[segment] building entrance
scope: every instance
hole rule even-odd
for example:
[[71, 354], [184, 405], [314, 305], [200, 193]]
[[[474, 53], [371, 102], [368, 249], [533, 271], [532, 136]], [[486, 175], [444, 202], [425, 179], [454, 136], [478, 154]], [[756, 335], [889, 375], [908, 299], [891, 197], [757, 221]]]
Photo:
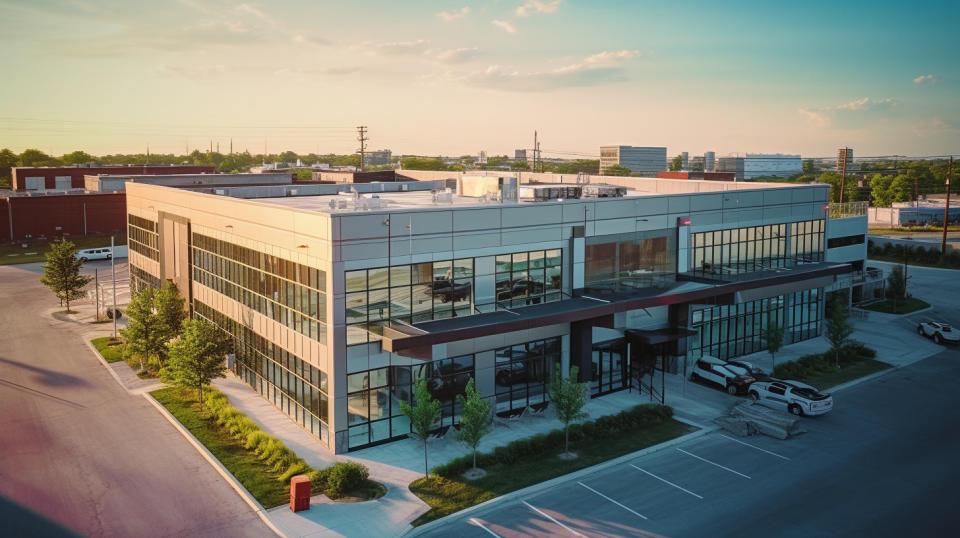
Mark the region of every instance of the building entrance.
[[629, 359], [626, 352], [626, 344], [623, 338], [593, 344], [592, 355], [592, 372], [590, 384], [591, 390], [591, 396], [597, 396], [625, 389], [629, 386]]

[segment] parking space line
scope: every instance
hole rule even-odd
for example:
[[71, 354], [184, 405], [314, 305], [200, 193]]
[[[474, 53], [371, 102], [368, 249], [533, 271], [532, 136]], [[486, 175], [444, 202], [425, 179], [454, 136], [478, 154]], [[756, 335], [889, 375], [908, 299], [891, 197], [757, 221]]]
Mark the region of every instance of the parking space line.
[[722, 434], [718, 434], [722, 437], [727, 439], [755, 449], [760, 451], [774, 456], [785, 460], [790, 461], [790, 458], [775, 453], [756, 446], [736, 439]]
[[556, 519], [540, 510], [529, 503], [525, 501], [522, 501], [527, 507], [539, 514], [555, 523], [574, 535], [579, 536], [583, 538], [587, 538], [586, 536], [572, 529]]
[[750, 480], [750, 477], [744, 474], [724, 466], [701, 457], [691, 453], [679, 448], [676, 449], [681, 452], [697, 459], [728, 471], [732, 473], [743, 477]]
[[475, 518], [470, 518], [467, 522], [471, 524], [479, 527], [484, 530], [491, 535], [498, 538], [503, 538], [499, 535], [488, 528]]
[[635, 511], [615, 500], [586, 485], [583, 483], [578, 481], [577, 483], [583, 487], [604, 498], [626, 510], [643, 519], [646, 520], [649, 518]]
[[703, 499], [703, 497], [667, 480], [664, 479], [637, 466], [630, 463], [630, 466], [652, 477], [676, 488], [700, 499]]

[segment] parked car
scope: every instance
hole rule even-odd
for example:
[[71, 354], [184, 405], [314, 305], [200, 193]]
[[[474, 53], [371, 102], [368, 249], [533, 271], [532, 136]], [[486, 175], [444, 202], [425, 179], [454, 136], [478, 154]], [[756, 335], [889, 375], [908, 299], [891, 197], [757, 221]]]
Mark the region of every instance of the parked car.
[[732, 395], [741, 394], [746, 393], [748, 388], [755, 380], [753, 377], [735, 372], [728, 367], [726, 362], [714, 357], [705, 355], [698, 360], [695, 364], [690, 379], [695, 381], [700, 380], [719, 386]]
[[787, 411], [795, 415], [822, 415], [833, 409], [833, 400], [831, 395], [821, 393], [814, 387], [796, 381], [774, 379], [770, 381], [759, 381], [752, 384], [749, 390], [749, 394], [754, 401], [767, 407]]
[[112, 259], [112, 252], [110, 247], [106, 247], [104, 248], [100, 248], [80, 250], [76, 253], [76, 257], [83, 261], [101, 259]]
[[727, 361], [727, 368], [739, 374], [752, 377], [757, 381], [769, 381], [773, 379], [770, 375], [760, 368], [749, 362], [738, 360]]
[[950, 343], [956, 344], [960, 341], [960, 332], [949, 325], [944, 323], [931, 320], [925, 320], [920, 322], [917, 328], [919, 334], [932, 338], [937, 344]]

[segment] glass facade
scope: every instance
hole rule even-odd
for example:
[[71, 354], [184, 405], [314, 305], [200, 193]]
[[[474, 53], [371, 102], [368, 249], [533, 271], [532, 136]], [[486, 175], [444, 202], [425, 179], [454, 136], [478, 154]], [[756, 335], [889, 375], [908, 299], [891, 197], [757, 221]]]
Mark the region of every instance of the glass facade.
[[156, 222], [130, 214], [128, 214], [128, 248], [146, 257], [155, 261], [159, 261], [159, 236]]
[[590, 384], [591, 395], [596, 396], [618, 391], [628, 387], [629, 381], [628, 373], [629, 369], [629, 361], [626, 351], [626, 344], [623, 338], [609, 341], [593, 344], [592, 353], [592, 372]]
[[[693, 273], [703, 275], [716, 275], [750, 273], [788, 266], [796, 261], [822, 261], [824, 257], [824, 220], [816, 220], [695, 233], [691, 234], [691, 254]], [[788, 248], [788, 232], [790, 237]]]
[[474, 308], [474, 258], [459, 259], [349, 271], [345, 273], [346, 300], [347, 346], [356, 345], [378, 340], [377, 325], [390, 319], [397, 319], [411, 324], [429, 320], [471, 315]]
[[596, 287], [618, 289], [626, 288], [630, 289], [651, 287], [675, 280], [676, 271], [676, 230], [657, 230], [653, 231], [587, 237], [585, 248], [585, 283], [587, 287]]
[[192, 259], [194, 281], [229, 297], [271, 319], [318, 341], [326, 341], [326, 273], [322, 270], [270, 255], [231, 243], [194, 233]]
[[158, 290], [161, 286], [160, 279], [137, 266], [131, 263], [129, 266], [129, 271], [131, 290], [134, 291], [139, 291], [147, 287], [151, 287]]
[[497, 309], [509, 308], [560, 300], [562, 285], [562, 249], [552, 249], [500, 255], [496, 256], [496, 287]]
[[227, 316], [198, 301], [194, 301], [195, 315], [214, 323], [234, 339], [235, 355], [234, 372], [249, 385], [309, 432], [321, 439], [325, 444], [330, 445], [328, 422], [329, 408], [327, 389], [327, 374]]
[[347, 375], [349, 439], [349, 449], [353, 450], [406, 435], [411, 431], [409, 420], [400, 411], [399, 401], [412, 403], [415, 384], [421, 379], [425, 379], [431, 396], [440, 401], [442, 414], [438, 429], [446, 428], [457, 423], [460, 410], [456, 403], [456, 395], [463, 393], [469, 380], [474, 377], [474, 355], [467, 355], [408, 366], [391, 366]]
[[763, 334], [769, 323], [778, 324], [785, 329], [785, 344], [816, 337], [820, 334], [822, 318], [822, 289], [816, 288], [797, 292], [784, 296], [779, 296], [732, 305], [723, 305], [691, 309], [691, 328], [698, 332], [689, 340], [689, 355], [694, 358], [709, 354], [723, 360], [767, 349]]
[[561, 360], [561, 339], [556, 337], [496, 349], [495, 383], [496, 405], [495, 412], [502, 415], [509, 415], [527, 407], [543, 404], [549, 400], [549, 385], [552, 380], [554, 369]]

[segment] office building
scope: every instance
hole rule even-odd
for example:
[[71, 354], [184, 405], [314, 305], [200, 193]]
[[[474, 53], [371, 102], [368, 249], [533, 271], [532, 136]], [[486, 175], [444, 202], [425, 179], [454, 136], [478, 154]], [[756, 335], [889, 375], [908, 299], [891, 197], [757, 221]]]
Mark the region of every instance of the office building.
[[127, 183], [130, 276], [135, 288], [172, 279], [187, 298], [192, 315], [215, 323], [234, 338], [236, 355], [231, 367], [238, 376], [337, 454], [405, 437], [411, 429], [398, 404], [410, 400], [414, 384], [422, 378], [443, 409], [437, 431], [445, 431], [459, 421], [455, 398], [471, 377], [500, 417], [548, 406], [548, 385], [557, 368], [565, 376], [574, 365], [594, 397], [626, 389], [642, 374], [686, 375], [692, 360], [704, 354], [727, 358], [764, 349], [763, 330], [771, 320], [784, 326], [788, 343], [822, 334], [825, 293], [837, 287], [838, 277], [862, 270], [864, 252], [846, 245], [835, 253], [827, 245], [833, 234], [865, 235], [867, 217], [829, 218], [827, 185], [741, 184], [731, 182], [595, 176], [545, 185], [519, 183], [516, 177], [476, 176], [454, 173], [447, 179], [402, 183], [225, 187], [216, 194], [137, 183]]
[[837, 170], [846, 170], [848, 171], [853, 169], [853, 150], [850, 148], [843, 147], [845, 148], [839, 148], [838, 152], [837, 165]]
[[737, 180], [752, 180], [759, 177], [788, 177], [802, 172], [802, 163], [800, 155], [773, 154], [748, 154], [744, 157], [732, 156], [719, 158], [717, 162], [716, 171], [721, 172], [731, 172], [735, 173]]
[[514, 159], [516, 161], [521, 161], [528, 162], [527, 153], [527, 149], [516, 149]]
[[681, 170], [689, 170], [689, 153], [687, 152], [682, 152], [681, 155]]
[[633, 172], [645, 174], [652, 176], [657, 172], [667, 170], [667, 147], [605, 146], [601, 146], [600, 168], [601, 172], [614, 165], [618, 165], [627, 168]]
[[387, 165], [392, 163], [392, 151], [388, 149], [383, 150], [375, 150], [366, 153], [364, 161], [365, 166], [378, 165]]

